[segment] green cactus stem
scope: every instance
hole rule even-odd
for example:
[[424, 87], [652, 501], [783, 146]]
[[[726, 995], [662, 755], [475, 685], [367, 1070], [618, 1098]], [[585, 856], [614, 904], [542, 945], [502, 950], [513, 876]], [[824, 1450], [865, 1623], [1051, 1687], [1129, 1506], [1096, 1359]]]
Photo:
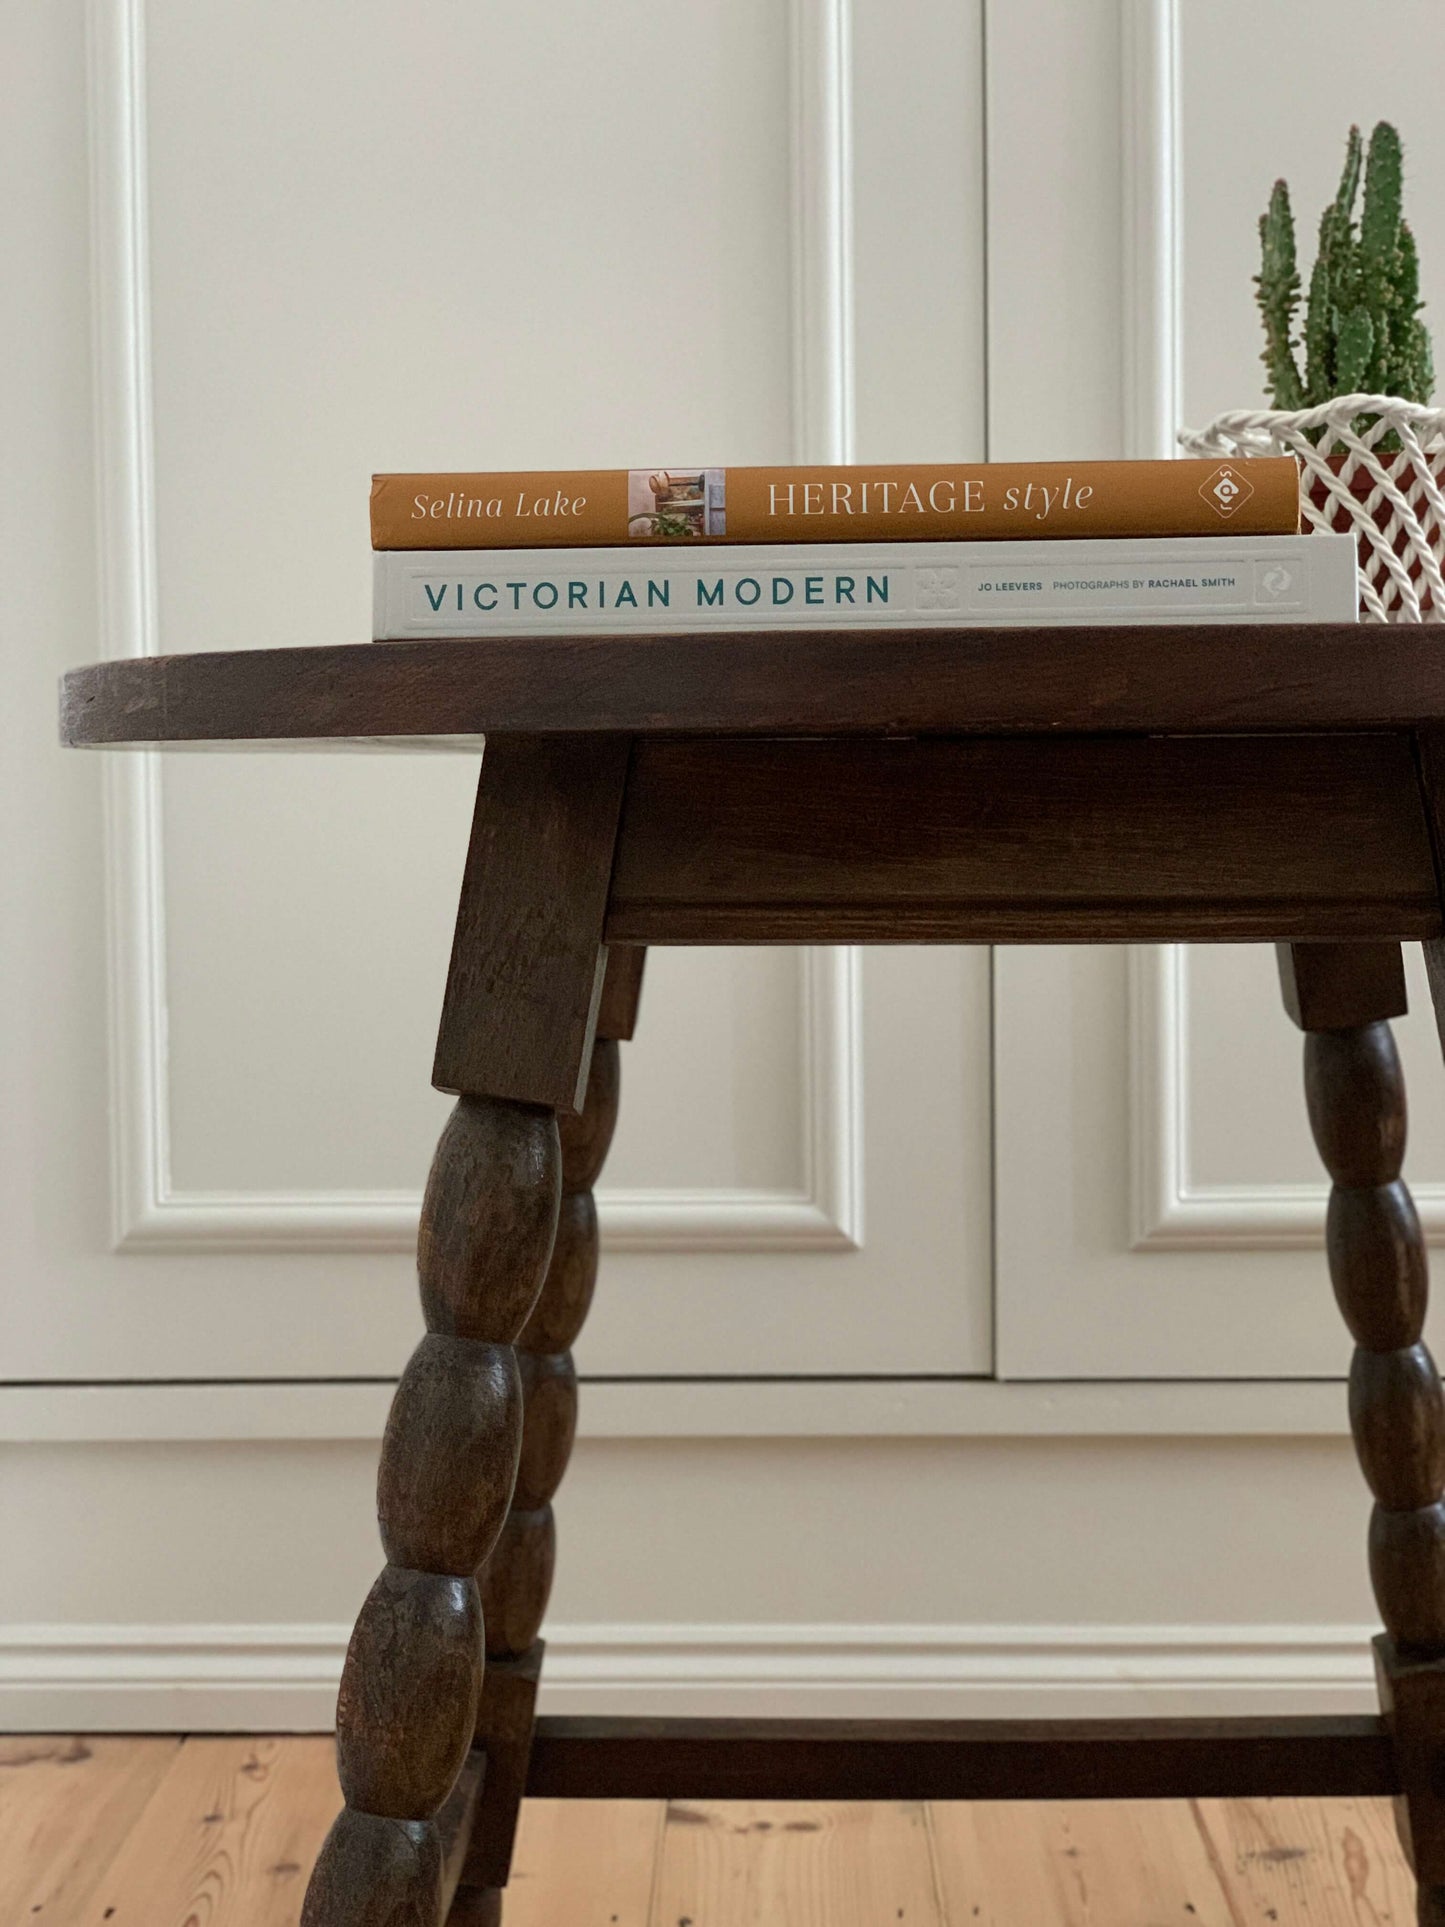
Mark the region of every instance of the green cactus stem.
[[[1418, 256], [1412, 232], [1402, 216], [1403, 156], [1398, 131], [1383, 120], [1374, 127], [1366, 153], [1358, 127], [1350, 128], [1339, 188], [1321, 216], [1316, 253], [1298, 331], [1301, 289], [1292, 206], [1286, 182], [1277, 181], [1259, 225], [1261, 268], [1254, 280], [1264, 331], [1268, 391], [1275, 408], [1299, 411], [1351, 392], [1379, 392], [1417, 403], [1429, 402], [1434, 388], [1432, 345], [1421, 311]], [[1354, 210], [1364, 181], [1358, 223]]]
[[1286, 181], [1276, 181], [1267, 211], [1259, 219], [1262, 264], [1260, 274], [1254, 278], [1266, 336], [1266, 348], [1262, 357], [1268, 370], [1270, 391], [1277, 397], [1275, 406], [1294, 409], [1303, 407], [1303, 392], [1292, 346], [1293, 318], [1300, 294], [1293, 215]]

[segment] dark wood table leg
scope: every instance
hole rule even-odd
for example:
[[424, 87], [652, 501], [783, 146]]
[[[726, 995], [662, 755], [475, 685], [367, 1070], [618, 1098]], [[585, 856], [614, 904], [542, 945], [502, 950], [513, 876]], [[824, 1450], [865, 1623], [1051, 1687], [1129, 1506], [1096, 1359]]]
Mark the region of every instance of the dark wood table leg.
[[634, 1035], [644, 954], [643, 950], [610, 951], [585, 1102], [579, 1115], [561, 1118], [562, 1198], [557, 1241], [542, 1292], [517, 1343], [524, 1395], [523, 1443], [511, 1512], [480, 1578], [486, 1629], [487, 1670], [476, 1737], [487, 1761], [483, 1792], [448, 1927], [485, 1927], [501, 1918], [501, 1891], [508, 1881], [520, 1805], [527, 1781], [544, 1644], [539, 1636], [553, 1575], [555, 1536], [551, 1503], [564, 1474], [577, 1428], [577, 1383], [571, 1353], [591, 1303], [598, 1267], [598, 1229], [593, 1190], [611, 1143], [619, 1105], [619, 1041]]
[[1382, 1707], [1392, 1729], [1402, 1793], [1396, 1804], [1401, 1836], [1418, 1881], [1418, 1920], [1429, 1927], [1445, 1927], [1445, 1474], [1445, 1404], [1435, 1363], [1421, 1339], [1427, 1296], [1426, 1254], [1415, 1207], [1400, 1175], [1406, 1135], [1406, 1095], [1388, 1019], [1406, 1011], [1404, 981], [1398, 944], [1282, 945], [1279, 958], [1286, 1005], [1305, 1034], [1305, 1080], [1311, 1128], [1333, 1183], [1327, 1218], [1328, 1259], [1335, 1294], [1356, 1346], [1349, 1381], [1350, 1420], [1359, 1461], [1375, 1499], [1369, 1531], [1369, 1568], [1386, 1633], [1375, 1642]]
[[[417, 1266], [427, 1331], [401, 1378], [385, 1432], [378, 1486], [378, 1516], [387, 1563], [361, 1611], [345, 1662], [337, 1710], [338, 1771], [346, 1804], [323, 1846], [306, 1896], [302, 1927], [438, 1927], [460, 1871], [435, 1822], [466, 1764], [476, 1730], [483, 1674], [483, 1607], [477, 1576], [507, 1520], [524, 1444], [524, 1390], [514, 1345], [530, 1318], [552, 1258], [565, 1165], [555, 1112], [572, 1110], [590, 1061], [606, 955], [600, 939], [628, 749], [610, 739], [574, 744], [503, 739], [486, 751], [454, 942], [433, 1082], [460, 1093], [432, 1166], [422, 1210]], [[448, 1811], [459, 1853], [473, 1817]]]

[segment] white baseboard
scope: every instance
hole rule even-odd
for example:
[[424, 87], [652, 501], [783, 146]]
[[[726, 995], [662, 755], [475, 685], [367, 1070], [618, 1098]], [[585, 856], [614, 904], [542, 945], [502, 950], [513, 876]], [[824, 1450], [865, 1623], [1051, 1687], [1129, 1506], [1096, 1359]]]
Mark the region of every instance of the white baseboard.
[[[699, 1625], [560, 1625], [549, 1629], [544, 1711], [578, 1713], [863, 1716], [1088, 1716], [1358, 1712], [1374, 1708], [1368, 1628], [1351, 1626], [1020, 1627]], [[336, 1625], [119, 1625], [0, 1626], [0, 1731], [328, 1731], [348, 1628]]]

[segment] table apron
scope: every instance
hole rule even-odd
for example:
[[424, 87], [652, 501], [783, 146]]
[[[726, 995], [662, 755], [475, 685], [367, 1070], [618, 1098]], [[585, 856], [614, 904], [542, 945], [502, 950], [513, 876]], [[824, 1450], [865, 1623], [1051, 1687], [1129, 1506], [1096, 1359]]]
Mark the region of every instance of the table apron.
[[1412, 741], [1407, 731], [1261, 735], [1017, 738], [966, 737], [778, 739], [695, 737], [634, 742], [606, 916], [606, 938], [617, 943], [1235, 941], [1437, 937], [1442, 930], [1440, 893]]

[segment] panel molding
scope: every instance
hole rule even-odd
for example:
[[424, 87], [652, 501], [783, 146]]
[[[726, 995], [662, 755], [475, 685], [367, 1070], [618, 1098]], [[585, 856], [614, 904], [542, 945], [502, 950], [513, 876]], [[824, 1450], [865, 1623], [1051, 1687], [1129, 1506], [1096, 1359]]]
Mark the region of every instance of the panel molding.
[[[863, 1239], [861, 982], [857, 949], [817, 947], [799, 951], [802, 1183], [797, 1189], [598, 1187], [599, 1220], [607, 1250], [702, 1251], [855, 1250]], [[143, 1094], [140, 1128], [129, 1132], [124, 1215], [116, 1230], [115, 1249], [205, 1252], [409, 1252], [415, 1248], [421, 1201], [420, 1191], [207, 1191], [175, 1189], [169, 1179], [169, 1119], [163, 1099], [163, 1066], [156, 1066]], [[135, 1004], [149, 1000], [149, 983], [136, 989]]]
[[845, 463], [854, 460], [854, 394], [852, 151], [852, 0], [790, 0], [792, 214], [793, 218], [792, 393], [794, 460], [799, 463]]
[[[100, 637], [106, 659], [158, 654], [153, 456], [143, 0], [88, 0], [86, 23], [91, 185], [91, 239]], [[165, 927], [161, 869], [159, 759], [152, 750], [103, 757], [109, 1041], [109, 1106], [113, 1234], [118, 1248], [167, 1168], [165, 1101], [166, 1086]]]
[[[160, 765], [155, 751], [105, 756], [106, 861], [113, 1243], [116, 1251], [259, 1252], [398, 1251], [414, 1246], [420, 1194], [385, 1190], [184, 1190], [172, 1184], [166, 972], [166, 915]], [[146, 136], [144, 0], [90, 0], [87, 21], [102, 652], [108, 659], [158, 653]], [[862, 1242], [861, 978], [857, 953], [817, 949], [800, 953], [803, 1183], [797, 1190], [657, 1187], [598, 1191], [602, 1237], [609, 1249], [680, 1251], [852, 1250]], [[846, 460], [852, 444], [850, 0], [792, 0], [794, 255], [793, 390], [798, 459]]]
[[[1184, 945], [1132, 949], [1129, 957], [1131, 1198], [1132, 1250], [1270, 1250], [1323, 1248], [1328, 1188], [1325, 1183], [1201, 1185], [1191, 1175], [1189, 1127], [1189, 951]], [[1445, 1241], [1445, 1184], [1411, 1183], [1426, 1236], [1433, 1242]]]
[[[584, 1369], [579, 1438], [665, 1441], [681, 1439], [828, 1440], [859, 1439], [1344, 1439], [1350, 1434], [1339, 1380], [1001, 1382], [989, 1379], [592, 1379]], [[349, 1381], [264, 1381], [0, 1386], [0, 1445], [43, 1445], [325, 1443], [377, 1446], [394, 1391], [394, 1379]]]
[[[941, 1715], [1199, 1712], [1374, 1710], [1369, 1627], [1350, 1625], [1086, 1625], [584, 1624], [548, 1626], [544, 1712], [643, 1714], [855, 1713], [916, 1708]], [[0, 1628], [0, 1721], [8, 1731], [330, 1730], [349, 1625], [310, 1623], [17, 1625]]]
[[[1131, 949], [1128, 980], [1131, 1075], [1131, 1250], [1263, 1250], [1322, 1248], [1327, 1187], [1323, 1183], [1199, 1185], [1189, 1173], [1188, 953], [1181, 945]], [[1182, 258], [1179, 23], [1178, 0], [1121, 0], [1122, 96], [1124, 451], [1132, 457], [1173, 457], [1182, 420]], [[1415, 1193], [1426, 1229], [1435, 1239], [1445, 1235], [1445, 1187], [1421, 1185]]]
[[1182, 394], [1181, 219], [1181, 167], [1179, 151], [1179, 0], [1121, 0], [1121, 54], [1122, 318], [1124, 455], [1136, 459], [1177, 456]]

